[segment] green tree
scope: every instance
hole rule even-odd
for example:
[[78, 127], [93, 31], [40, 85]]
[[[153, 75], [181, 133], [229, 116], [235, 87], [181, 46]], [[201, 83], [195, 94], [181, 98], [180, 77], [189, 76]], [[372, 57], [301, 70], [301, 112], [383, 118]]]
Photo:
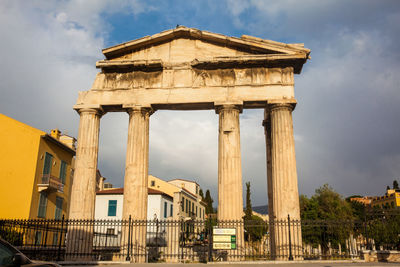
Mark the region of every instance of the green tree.
[[252, 213], [251, 195], [250, 188], [250, 182], [247, 182], [246, 185], [246, 203], [245, 216], [247, 219], [251, 219]]
[[369, 236], [371, 238], [375, 241], [375, 245], [378, 247], [382, 246], [386, 249], [396, 249], [400, 248], [400, 213], [396, 212], [396, 210], [389, 210], [381, 208], [375, 207], [373, 215], [369, 217], [367, 225]]
[[304, 241], [313, 245], [321, 244], [323, 250], [326, 251], [329, 243], [336, 248], [339, 243], [343, 246], [345, 245], [345, 241], [352, 231], [353, 227], [350, 221], [354, 219], [350, 203], [346, 201], [328, 185], [326, 184], [316, 190], [314, 195], [310, 199], [305, 196], [301, 196], [300, 199], [301, 217], [303, 221], [302, 233]]
[[245, 235], [245, 239], [248, 241], [258, 241], [262, 239], [263, 235], [265, 235], [266, 234], [268, 229], [267, 224], [263, 219], [258, 216], [254, 215], [253, 215], [252, 211], [251, 196], [250, 186], [250, 182], [246, 182], [246, 205], [245, 214], [243, 218], [244, 220]]
[[390, 190], [390, 187], [388, 186], [387, 185], [386, 190]]
[[347, 202], [336, 192], [327, 184], [326, 184], [319, 188], [315, 190], [316, 194], [312, 197], [318, 202], [319, 210], [319, 216], [321, 219], [348, 220], [353, 219], [351, 207], [349, 203]]
[[399, 185], [396, 179], [395, 181], [394, 179], [393, 184], [393, 189], [399, 189]]
[[350, 205], [354, 219], [359, 220], [357, 221], [362, 221], [365, 219], [366, 213], [366, 206], [363, 204], [359, 202], [353, 201], [348, 201], [348, 202]]
[[202, 189], [200, 187], [199, 194], [201, 197], [203, 202], [204, 200], [204, 194]]
[[205, 211], [207, 215], [212, 214], [214, 211], [212, 206], [213, 202], [213, 200], [211, 196], [210, 191], [207, 189], [205, 197], [205, 199], [204, 199], [206, 203], [206, 211]]

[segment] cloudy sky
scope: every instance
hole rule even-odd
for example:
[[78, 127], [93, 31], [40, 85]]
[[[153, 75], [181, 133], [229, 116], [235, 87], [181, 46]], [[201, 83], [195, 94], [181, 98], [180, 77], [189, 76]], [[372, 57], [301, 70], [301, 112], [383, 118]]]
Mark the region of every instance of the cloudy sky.
[[[307, 62], [301, 74], [295, 78], [295, 92], [298, 104], [293, 114], [300, 194], [312, 195], [317, 187], [327, 183], [344, 196], [355, 194], [368, 195], [384, 194], [385, 187], [400, 177], [400, 1], [294, 0], [268, 1], [88, 1], [17, 1], [0, 0], [0, 112], [44, 131], [57, 127], [65, 133], [77, 137], [79, 116], [72, 108], [80, 91], [89, 90], [96, 74], [95, 62], [104, 58], [100, 49], [176, 27], [177, 24], [232, 36], [251, 35], [272, 40], [290, 43], [304, 43], [311, 51], [312, 60]], [[178, 177], [195, 180], [205, 189], [210, 189], [216, 200], [217, 196], [217, 142], [218, 118], [214, 111], [158, 111], [150, 117], [150, 173], [166, 180]], [[253, 206], [267, 204], [266, 186], [265, 143], [262, 125], [263, 110], [250, 110], [241, 115], [241, 134], [243, 182], [251, 181]], [[104, 116], [101, 121], [99, 157], [99, 170], [116, 187], [123, 185], [128, 119], [128, 114], [112, 113]]]

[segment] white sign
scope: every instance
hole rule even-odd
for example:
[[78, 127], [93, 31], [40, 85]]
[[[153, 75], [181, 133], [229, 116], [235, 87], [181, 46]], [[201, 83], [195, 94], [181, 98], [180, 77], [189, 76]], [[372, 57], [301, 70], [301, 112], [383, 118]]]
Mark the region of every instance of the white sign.
[[231, 235], [217, 235], [213, 236], [213, 241], [216, 242], [226, 242], [230, 243], [231, 241]]
[[234, 228], [213, 228], [213, 235], [236, 235], [236, 229]]
[[231, 249], [231, 243], [213, 243], [213, 249]]

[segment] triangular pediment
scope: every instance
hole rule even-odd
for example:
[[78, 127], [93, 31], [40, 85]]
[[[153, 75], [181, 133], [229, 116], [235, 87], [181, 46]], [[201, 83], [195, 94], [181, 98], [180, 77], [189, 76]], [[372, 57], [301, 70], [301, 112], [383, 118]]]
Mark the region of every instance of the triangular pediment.
[[175, 29], [168, 30], [154, 35], [141, 38], [110, 47], [103, 50], [106, 59], [111, 61], [132, 60], [138, 61], [143, 60], [149, 61], [154, 60], [160, 60], [165, 63], [188, 62], [195, 60], [201, 60], [205, 58], [236, 57], [258, 55], [283, 55], [287, 56], [292, 55], [296, 57], [301, 56], [307, 59], [310, 50], [303, 47], [302, 44], [287, 44], [244, 35], [240, 38], [232, 37], [182, 26], [180, 26]]

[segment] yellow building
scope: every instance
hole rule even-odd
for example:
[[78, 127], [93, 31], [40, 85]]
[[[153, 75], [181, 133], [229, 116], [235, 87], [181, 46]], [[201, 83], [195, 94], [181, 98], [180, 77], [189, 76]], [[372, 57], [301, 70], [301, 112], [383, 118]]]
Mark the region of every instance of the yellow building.
[[1, 150], [0, 157], [0, 219], [37, 219], [41, 218], [50, 219], [60, 219], [63, 215], [67, 217], [68, 213], [74, 161], [75, 151], [75, 138], [64, 135], [58, 130], [52, 130], [51, 135], [47, 133], [15, 120], [0, 113], [0, 146]]
[[398, 189], [388, 189], [385, 195], [384, 196], [374, 197], [372, 200], [371, 206], [373, 207], [386, 208], [399, 208], [400, 206], [400, 190]]

